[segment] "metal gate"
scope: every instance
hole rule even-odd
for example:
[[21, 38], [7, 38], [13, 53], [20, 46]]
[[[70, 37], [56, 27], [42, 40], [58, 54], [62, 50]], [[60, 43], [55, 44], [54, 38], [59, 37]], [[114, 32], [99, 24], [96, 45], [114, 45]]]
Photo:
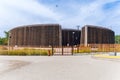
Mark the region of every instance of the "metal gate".
[[73, 55], [74, 51], [74, 47], [71, 46], [67, 47], [69, 46], [65, 47], [67, 46], [64, 46], [60, 47], [53, 47], [52, 51], [53, 49], [53, 55]]

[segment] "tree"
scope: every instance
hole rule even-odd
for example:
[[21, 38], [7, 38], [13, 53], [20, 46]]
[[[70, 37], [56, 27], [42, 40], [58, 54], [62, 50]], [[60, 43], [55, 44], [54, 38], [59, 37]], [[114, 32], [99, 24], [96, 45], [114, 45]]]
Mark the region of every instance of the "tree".
[[3, 41], [1, 37], [0, 38], [0, 45], [4, 44], [3, 43]]
[[4, 31], [5, 35], [5, 37], [0, 37], [0, 45], [7, 45], [8, 44], [9, 32], [8, 31]]
[[4, 31], [5, 35], [5, 38], [8, 39], [9, 37], [9, 31]]
[[115, 38], [115, 43], [120, 44], [120, 35], [116, 35]]

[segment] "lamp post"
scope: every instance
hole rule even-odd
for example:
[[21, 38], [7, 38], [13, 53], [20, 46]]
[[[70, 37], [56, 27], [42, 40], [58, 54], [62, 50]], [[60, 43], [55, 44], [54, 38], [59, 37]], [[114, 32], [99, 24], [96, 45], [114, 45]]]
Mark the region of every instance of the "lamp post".
[[74, 42], [74, 36], [75, 32], [72, 32], [72, 54], [73, 56], [73, 52], [74, 48], [73, 50]]
[[8, 55], [10, 50], [10, 45], [11, 33], [9, 31], [8, 40]]
[[78, 31], [80, 26], [79, 25], [76, 26], [77, 28]]
[[54, 44], [54, 39], [53, 30], [52, 32], [52, 56], [54, 53], [54, 46], [53, 48]]
[[[76, 41], [77, 45], [76, 43], [77, 47], [77, 53], [79, 53], [79, 48], [80, 42], [79, 37], [80, 39], [79, 34], [80, 36], [79, 31], [80, 26], [78, 25], [76, 26], [78, 31], [77, 34], [76, 40], [77, 42]], [[78, 41], [79, 41], [79, 42], [78, 43]]]

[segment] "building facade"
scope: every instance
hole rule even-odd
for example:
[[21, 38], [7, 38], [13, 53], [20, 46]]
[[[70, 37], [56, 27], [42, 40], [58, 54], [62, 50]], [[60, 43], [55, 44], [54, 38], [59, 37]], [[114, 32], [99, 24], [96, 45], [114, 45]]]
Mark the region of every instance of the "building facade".
[[39, 24], [35, 25], [30, 25], [17, 27], [11, 30], [10, 31], [10, 38], [9, 42], [10, 46], [17, 46], [15, 45], [23, 47], [23, 46], [27, 47], [25, 46], [32, 47], [36, 47], [45, 46], [43, 47], [49, 46], [53, 46], [51, 45], [57, 46], [61, 46], [62, 44], [62, 39], [61, 34], [62, 36], [61, 30], [61, 26], [58, 24]]
[[80, 45], [80, 34], [81, 34], [80, 30], [70, 29], [62, 29], [62, 45], [65, 46], [79, 45]]
[[84, 25], [86, 26], [82, 27], [81, 36], [81, 45], [83, 45], [87, 46], [89, 44], [114, 44], [115, 42], [115, 37], [114, 39], [115, 35], [114, 32], [110, 29], [97, 26], [89, 25]]
[[82, 28], [81, 32], [80, 30], [70, 29], [63, 29], [62, 30], [61, 25], [57, 24], [38, 24], [34, 25], [29, 25], [17, 27], [11, 30], [10, 31], [9, 45], [15, 47], [13, 46], [28, 47], [40, 47], [57, 46], [69, 46], [78, 45], [82, 45], [86, 46], [90, 44], [113, 44], [115, 43], [115, 39], [114, 36], [115, 36], [114, 32], [110, 29], [97, 26], [90, 25], [86, 25]]

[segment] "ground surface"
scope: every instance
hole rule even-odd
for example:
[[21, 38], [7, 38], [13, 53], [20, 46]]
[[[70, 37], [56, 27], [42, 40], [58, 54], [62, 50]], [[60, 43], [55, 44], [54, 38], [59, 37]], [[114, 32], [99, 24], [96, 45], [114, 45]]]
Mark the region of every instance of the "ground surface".
[[89, 55], [80, 56], [44, 56], [0, 56], [0, 80], [120, 80], [120, 60], [118, 59], [108, 59], [96, 58]]

